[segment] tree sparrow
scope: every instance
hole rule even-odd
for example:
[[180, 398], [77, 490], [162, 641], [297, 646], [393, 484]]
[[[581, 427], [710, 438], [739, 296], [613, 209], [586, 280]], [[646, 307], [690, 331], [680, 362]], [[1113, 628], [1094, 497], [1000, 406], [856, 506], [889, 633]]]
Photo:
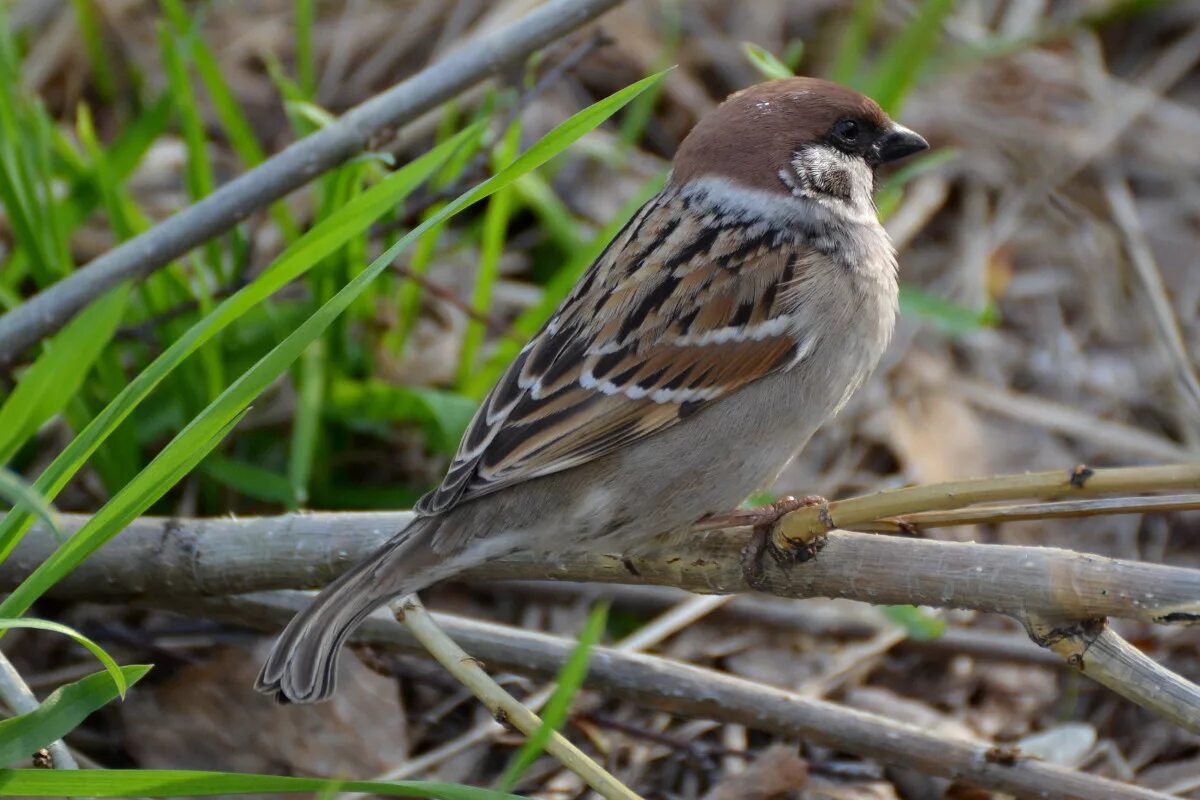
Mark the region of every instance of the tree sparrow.
[[540, 332], [525, 347], [479, 408], [441, 485], [418, 502], [412, 523], [326, 588], [284, 631], [262, 669], [255, 688], [298, 703], [322, 700], [334, 690], [338, 650], [351, 632], [374, 608], [486, 561], [517, 552], [554, 554], [585, 549], [627, 555], [706, 516], [733, 508], [753, 491], [770, 484], [822, 423], [839, 410], [875, 367], [891, 335], [897, 308], [897, 264], [891, 242], [872, 204], [876, 167], [927, 148], [924, 138], [890, 120], [874, 101], [834, 83], [800, 77], [770, 81], [736, 93], [700, 121], [681, 144], [667, 185], [619, 233]]

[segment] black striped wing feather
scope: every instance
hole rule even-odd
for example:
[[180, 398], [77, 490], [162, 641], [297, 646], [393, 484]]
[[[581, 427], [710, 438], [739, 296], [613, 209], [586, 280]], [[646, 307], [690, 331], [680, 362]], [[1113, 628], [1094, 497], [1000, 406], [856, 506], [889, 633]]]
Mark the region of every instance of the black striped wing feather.
[[681, 196], [662, 194], [646, 205], [590, 268], [568, 299], [513, 363], [480, 407], [441, 486], [421, 499], [416, 510], [431, 514], [525, 480], [580, 466], [673, 425], [691, 413], [757, 379], [792, 365], [800, 351], [784, 290], [804, 256], [787, 233], [758, 224], [721, 224], [714, 216], [692, 213]]

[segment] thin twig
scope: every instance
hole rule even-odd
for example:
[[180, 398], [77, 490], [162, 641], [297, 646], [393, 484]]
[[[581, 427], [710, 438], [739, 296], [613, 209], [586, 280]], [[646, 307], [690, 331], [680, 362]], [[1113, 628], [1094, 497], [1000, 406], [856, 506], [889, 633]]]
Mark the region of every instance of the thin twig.
[[[743, 724], [752, 729], [823, 744], [834, 749], [1024, 797], [1057, 800], [1104, 798], [1111, 800], [1168, 800], [1166, 795], [1031, 758], [995, 759], [991, 743], [946, 738], [924, 729], [711, 670], [660, 657], [616, 652], [611, 648], [594, 647], [585, 686], [682, 715]], [[434, 614], [438, 626], [474, 656], [496, 667], [533, 675], [554, 675], [573, 650], [573, 640], [444, 614]], [[161, 606], [274, 631], [309, 601], [306, 595], [290, 592], [248, 595], [234, 598], [163, 597]], [[357, 639], [380, 645], [396, 645], [409, 649], [419, 646], [405, 630], [386, 615], [372, 615], [358, 632]]]
[[[38, 700], [16, 669], [4, 654], [0, 651], [0, 699], [16, 714], [29, 714], [40, 706]], [[56, 768], [74, 770], [80, 768], [63, 741], [59, 739], [48, 745], [52, 765]]]
[[[728, 596], [690, 596], [616, 644], [613, 648], [623, 652], [637, 652], [653, 646], [723, 605], [732, 598]], [[442, 746], [415, 758], [407, 760], [404, 764], [377, 777], [376, 780], [399, 780], [421, 775], [470, 748], [491, 738], [504, 729], [497, 723], [483, 723]], [[535, 713], [548, 701], [554, 691], [554, 685], [548, 685], [537, 690], [523, 700], [523, 705]], [[362, 795], [342, 794], [337, 800], [348, 800]]]
[[255, 211], [293, 191], [371, 145], [381, 134], [401, 126], [473, 85], [588, 22], [618, 4], [621, 0], [550, 0], [517, 21], [446, 56], [437, 63], [345, 113], [342, 117], [219, 188], [212, 194], [106, 253], [0, 317], [0, 365], [15, 360], [24, 350], [59, 329], [89, 302], [126, 280], [143, 278], [200, 244], [224, 232]]
[[981, 507], [917, 513], [857, 524], [857, 529], [865, 532], [902, 533], [961, 525], [992, 524], [1021, 521], [1129, 514], [1160, 513], [1175, 511], [1200, 510], [1200, 493], [1151, 497], [1129, 497], [1101, 498], [1071, 501]]
[[1126, 177], [1111, 166], [1104, 170], [1103, 186], [1113, 217], [1123, 234], [1130, 261], [1148, 299], [1158, 333], [1173, 369], [1178, 384], [1191, 412], [1192, 420], [1200, 411], [1200, 384], [1183, 340], [1175, 313], [1137, 211]]
[[946, 383], [947, 387], [981, 409], [1005, 416], [1021, 423], [1040, 427], [1079, 439], [1129, 458], [1144, 458], [1158, 461], [1177, 462], [1198, 459], [1197, 452], [1164, 437], [1123, 423], [1100, 418], [1075, 408], [1040, 397], [1013, 392], [1002, 387], [964, 378], [955, 378]]
[[[460, 648], [434, 621], [414, 595], [394, 602], [390, 605], [395, 616], [430, 654], [485, 705], [496, 719], [511, 724], [527, 736], [531, 736], [542, 726], [542, 721], [490, 677], [477, 661]], [[546, 743], [546, 751], [582, 779], [607, 800], [642, 800], [639, 796], [611, 775], [559, 733], [553, 732]]]
[[472, 307], [455, 291], [415, 272], [409, 266], [394, 264], [392, 268], [397, 274], [421, 287], [426, 293], [444, 301], [451, 305], [469, 318], [484, 325], [488, 332], [496, 336], [502, 336], [515, 339], [509, 332], [508, 327], [503, 321]]
[[976, 504], [1026, 498], [1052, 500], [1066, 496], [1083, 496], [1180, 488], [1193, 489], [1200, 485], [1200, 463], [1163, 466], [1098, 469], [1093, 470], [1082, 465], [1075, 468], [968, 480], [888, 490], [869, 495], [831, 502], [825, 506], [811, 506], [798, 509], [782, 518], [779, 526], [780, 544], [786, 546], [789, 540], [808, 541], [832, 528], [853, 529], [863, 523], [927, 511], [957, 509]]
[[[787, 600], [756, 594], [733, 595], [729, 602], [715, 612], [714, 617], [724, 624], [800, 632], [811, 636], [859, 639], [874, 637], [882, 630], [894, 627], [877, 610], [865, 605], [838, 603], [816, 598]], [[962, 654], [984, 659], [1056, 666], [1064, 666], [1060, 658], [1034, 644], [1024, 633], [978, 628], [950, 627], [934, 640], [907, 639], [900, 647], [911, 651]], [[656, 614], [689, 596], [684, 590], [661, 586], [609, 585], [600, 590], [617, 607]], [[597, 594], [598, 588], [591, 584], [548, 581], [514, 581], [491, 584], [499, 593], [532, 596], [542, 600], [575, 600]]]
[[[408, 220], [416, 218], [436, 204], [449, 201], [461, 194], [469, 187], [483, 180], [489, 173], [492, 151], [490, 147], [484, 147], [461, 172], [451, 184], [440, 188], [423, 188], [406, 205], [404, 219], [384, 222], [373, 227], [372, 235], [383, 235], [405, 227]], [[577, 44], [557, 63], [552, 67], [531, 87], [518, 96], [501, 124], [494, 128], [501, 136], [527, 108], [552, 85], [560, 80], [596, 49], [609, 44], [610, 40], [602, 31], [598, 30], [586, 40]]]
[[[201, 306], [199, 299], [189, 299], [137, 323], [119, 327], [114, 336], [120, 340], [137, 340], [155, 343], [155, 330], [162, 325], [199, 310]], [[223, 300], [243, 288], [250, 281], [242, 274], [234, 281], [213, 291], [208, 300]]]
[[1031, 638], [1064, 658], [1068, 664], [1119, 694], [1192, 732], [1200, 732], [1200, 687], [1155, 662], [1116, 633], [1102, 620], [1068, 621], [1058, 624], [1045, 620], [1034, 620], [1031, 625]]

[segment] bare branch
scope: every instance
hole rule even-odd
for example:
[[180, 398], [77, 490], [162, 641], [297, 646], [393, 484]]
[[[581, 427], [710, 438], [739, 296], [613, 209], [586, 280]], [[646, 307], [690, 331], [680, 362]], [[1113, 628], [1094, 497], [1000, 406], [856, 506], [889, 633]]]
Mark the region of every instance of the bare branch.
[[280, 198], [368, 147], [373, 138], [412, 120], [505, 67], [588, 22], [618, 4], [622, 0], [551, 0], [512, 24], [456, 50], [437, 63], [345, 113], [336, 122], [308, 136], [146, 232], [119, 245], [0, 317], [0, 365], [14, 360], [22, 351], [59, 329], [92, 300], [123, 281], [145, 277], [200, 244], [228, 230], [255, 211]]
[[[768, 562], [763, 590], [782, 597], [838, 597], [878, 604], [906, 604], [966, 608], [1018, 617], [1034, 614], [1056, 619], [1085, 619], [1111, 616], [1164, 624], [1180, 624], [1200, 620], [1200, 570], [1106, 558], [1061, 549], [921, 540], [837, 530], [829, 533], [826, 546], [815, 560], [786, 570]], [[60, 582], [52, 592], [55, 596], [99, 600], [170, 594], [216, 595], [323, 585], [369, 553], [410, 519], [408, 512], [288, 514], [276, 517], [193, 519], [140, 518]], [[466, 580], [537, 579], [664, 585], [702, 593], [753, 592], [744, 577], [740, 559], [751, 535], [745, 529], [691, 533], [684, 548], [666, 542], [662, 549], [629, 559], [599, 554], [528, 554], [497, 559], [463, 574]], [[0, 591], [10, 590], [50, 554], [56, 542], [38, 525], [0, 567]], [[66, 514], [61, 525], [69, 533], [87, 518]]]
[[1103, 172], [1104, 191], [1115, 220], [1123, 235], [1130, 260], [1146, 294], [1159, 337], [1170, 362], [1182, 395], [1190, 409], [1189, 420], [1194, 421], [1200, 409], [1200, 384], [1183, 339], [1180, 328], [1161, 274], [1140, 219], [1127, 177], [1111, 164]]
[[[795, 511], [783, 518], [776, 534], [783, 542], [823, 540], [819, 558], [790, 568], [768, 563], [753, 588], [783, 597], [837, 597], [877, 604], [905, 604], [964, 608], [1009, 615], [1022, 623], [1035, 641], [1078, 665], [1081, 649], [1099, 646], [1084, 670], [1130, 699], [1200, 732], [1200, 689], [1144, 658], [1135, 659], [1115, 634], [1076, 641], [1073, 630], [1090, 631], [1110, 616], [1163, 624], [1188, 624], [1200, 621], [1200, 570], [1110, 559], [1060, 549], [919, 540], [835, 530], [918, 512], [1025, 497], [1042, 498], [1195, 486], [1200, 479], [1200, 465], [1091, 470], [1081, 465], [1075, 469], [981, 479], [887, 491]], [[192, 520], [141, 519], [56, 586], [57, 595], [94, 599], [227, 594], [322, 585], [375, 548], [410, 519], [406, 513], [298, 514], [273, 518]], [[527, 553], [496, 559], [463, 574], [465, 579], [542, 579], [667, 585], [707, 594], [751, 592], [743, 566], [749, 535], [746, 529], [691, 531], [686, 541], [660, 541], [658, 549], [634, 557], [591, 553]], [[46, 532], [35, 529], [0, 568], [0, 591], [15, 585], [48, 555], [53, 545]], [[68, 518], [67, 528], [82, 525], [82, 517]]]
[[947, 382], [946, 387], [979, 408], [1023, 423], [1077, 438], [1106, 450], [1156, 461], [1173, 462], [1195, 460], [1198, 454], [1187, 447], [1158, 434], [1130, 425], [1096, 416], [1080, 409], [1042, 397], [1014, 392], [1004, 387], [988, 384], [975, 379], [956, 377]]
[[[714, 616], [730, 624], [772, 628], [818, 636], [854, 639], [869, 638], [894, 625], [874, 608], [816, 598], [787, 600], [758, 594], [742, 594], [731, 596], [694, 595], [672, 587], [624, 585], [597, 586], [581, 583], [542, 581], [512, 581], [492, 585], [505, 593], [535, 597], [541, 600], [574, 601], [602, 594], [618, 608], [635, 609], [644, 613], [658, 613], [686, 598], [711, 598], [729, 600], [714, 611]], [[1055, 654], [1034, 644], [1024, 633], [987, 629], [950, 627], [934, 639], [908, 639], [899, 646], [906, 649], [968, 655], [984, 659], [1065, 667], [1065, 662]]]
[[[924, 729], [674, 660], [598, 647], [593, 650], [585, 683], [590, 687], [678, 714], [741, 724], [753, 729], [814, 742], [842, 751], [1024, 797], [1063, 800], [1085, 797], [1113, 800], [1167, 800], [1167, 795], [1002, 751], [984, 742], [940, 737]], [[436, 624], [473, 656], [490, 665], [525, 674], [552, 677], [576, 645], [564, 638], [436, 613]], [[157, 598], [154, 605], [274, 631], [308, 600], [303, 594], [289, 592], [251, 595], [237, 598]], [[359, 630], [356, 641], [419, 648], [409, 633], [388, 616], [375, 614]]]
[[863, 523], [920, 512], [962, 508], [975, 504], [1029, 498], [1051, 500], [1072, 496], [1159, 491], [1169, 489], [1194, 489], [1200, 485], [1200, 464], [1178, 464], [1161, 466], [1093, 469], [1080, 465], [1075, 468], [959, 481], [888, 490], [869, 495], [831, 502], [826, 506], [802, 508], [785, 516], [778, 529], [784, 547], [790, 539], [806, 542], [832, 528], [854, 529]]
[[[27, 714], [40, 707], [37, 698], [7, 657], [0, 651], [0, 699], [15, 714]], [[49, 753], [54, 768], [74, 770], [80, 767], [62, 740], [58, 739], [49, 744], [46, 749]]]
[[[543, 724], [537, 715], [515, 698], [489, 676], [476, 659], [471, 658], [456, 642], [441, 629], [414, 594], [394, 602], [391, 607], [396, 619], [401, 622], [426, 651], [484, 704], [495, 718], [511, 724], [527, 736], [532, 736]], [[561, 763], [581, 777], [606, 800], [642, 800], [639, 796], [611, 775], [560, 734], [554, 731], [546, 742], [546, 750]]]
[[1030, 635], [1036, 642], [1062, 656], [1068, 664], [1125, 697], [1189, 730], [1200, 731], [1200, 688], [1173, 672], [1158, 664], [1117, 634], [1101, 619], [1078, 621], [1056, 621], [1031, 618]]
[[[1059, 639], [1037, 634], [1039, 620], [1063, 621], [1055, 631], [1111, 616], [1164, 624], [1185, 624], [1200, 621], [1200, 570], [1110, 559], [1058, 549], [919, 540], [832, 530], [818, 558], [786, 570], [770, 562], [756, 588], [783, 597], [837, 597], [879, 604], [906, 604], [965, 608], [1009, 615], [1024, 624], [1040, 645], [1051, 646]], [[190, 520], [140, 519], [55, 587], [56, 595], [93, 599], [161, 598], [229, 594], [324, 584], [368, 553], [410, 518], [407, 513], [297, 514], [275, 518]], [[678, 541], [632, 559], [615, 555], [527, 553], [494, 560], [463, 575], [467, 580], [535, 578], [610, 583], [645, 583], [673, 586], [701, 593], [752, 592], [741, 565], [749, 537], [747, 530], [693, 532], [683, 549]], [[1176, 705], [1169, 718], [1200, 731], [1200, 690], [1149, 661], [1121, 660], [1114, 650], [1111, 668], [1099, 665], [1090, 672], [1128, 698], [1159, 712], [1165, 707], [1154, 696], [1166, 691]], [[45, 531], [35, 528], [0, 568], [0, 591], [15, 585], [49, 554], [54, 544]], [[864, 504], [886, 512], [912, 507], [918, 494], [928, 508], [946, 487], [920, 487], [845, 501], [841, 507], [846, 515], [860, 514]], [[994, 479], [982, 492], [972, 481], [956, 484], [960, 491], [986, 497], [1047, 494], [1047, 474]], [[1132, 480], [1127, 472], [1112, 470], [1097, 474], [1093, 491]], [[1147, 467], [1168, 482], [1183, 479], [1172, 472]], [[81, 517], [65, 519], [68, 529], [82, 524]], [[956, 491], [948, 493], [951, 503], [962, 499]]]
[[987, 506], [974, 508], [924, 512], [905, 515], [883, 520], [861, 523], [855, 526], [860, 531], [895, 533], [925, 530], [958, 525], [991, 524], [1020, 521], [1128, 514], [1157, 513], [1175, 511], [1200, 510], [1200, 493], [1151, 497], [1121, 497], [1001, 506]]

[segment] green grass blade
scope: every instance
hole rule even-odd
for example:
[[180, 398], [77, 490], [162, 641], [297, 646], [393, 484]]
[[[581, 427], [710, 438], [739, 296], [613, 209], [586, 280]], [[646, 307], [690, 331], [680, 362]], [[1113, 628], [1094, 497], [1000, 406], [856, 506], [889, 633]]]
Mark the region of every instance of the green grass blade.
[[[17, 628], [41, 630], [65, 635], [90, 651], [102, 664], [115, 685], [119, 696], [123, 699], [128, 687], [125, 675], [112, 657], [94, 641], [68, 626], [48, 620], [27, 619], [0, 619], [0, 631]], [[0, 758], [0, 764], [7, 763]]]
[[905, 630], [909, 638], [919, 641], [927, 641], [939, 638], [944, 632], [946, 628], [945, 621], [932, 615], [918, 607], [910, 605], [888, 605], [880, 607], [884, 614], [892, 623], [897, 625]]
[[90, 163], [90, 173], [95, 187], [98, 192], [112, 231], [117, 241], [125, 241], [147, 226], [147, 222], [127, 196], [122, 185], [112, 174], [106, 156], [96, 133], [91, 112], [87, 105], [81, 104], [77, 110], [76, 133], [85, 155]]
[[[655, 69], [665, 72], [672, 68], [683, 39], [683, 19], [680, 3], [672, 1], [656, 4], [657, 9], [661, 16], [658, 36], [661, 49], [655, 63]], [[639, 141], [652, 120], [663, 89], [662, 83], [658, 83], [648, 91], [641, 94], [625, 113], [619, 127], [619, 140], [626, 145], [631, 145]]]
[[[210, 46], [198, 32], [191, 40], [192, 63], [212, 103], [212, 107], [234, 151], [244, 166], [248, 168], [255, 166], [265, 160], [265, 153], [254, 132], [252, 125], [237, 101]], [[181, 0], [162, 0], [161, 5], [176, 35], [187, 36], [191, 25]], [[271, 205], [270, 213], [283, 232], [285, 242], [290, 242], [299, 235], [299, 229], [285, 203], [279, 200]]]
[[71, 260], [61, 223], [54, 211], [50, 155], [56, 144], [54, 124], [39, 99], [23, 88], [20, 59], [4, 10], [0, 6], [0, 198], [15, 241], [27, 260], [31, 274], [42, 287], [64, 276], [70, 270]]
[[555, 191], [550, 182], [541, 173], [528, 173], [515, 184], [513, 189], [518, 195], [520, 199], [537, 217], [540, 224], [550, 239], [557, 243], [560, 248], [567, 253], [574, 253], [587, 246], [588, 241], [583, 231], [584, 223], [572, 212]]
[[741, 44], [743, 53], [753, 66], [768, 80], [792, 77], [795, 73], [777, 57], [764, 48], [754, 43], [746, 41]]
[[796, 38], [789, 41], [781, 58], [782, 63], [791, 74], [795, 74], [805, 54], [806, 50], [804, 40]]
[[[170, 26], [160, 23], [158, 30], [164, 67], [167, 74], [168, 84], [183, 135], [187, 158], [186, 181], [190, 197], [194, 200], [212, 193], [215, 183], [203, 120], [188, 73], [186, 52], [190, 55], [191, 43], [188, 39], [175, 33]], [[166, 10], [172, 5], [168, 0], [161, 3]]]
[[[504, 249], [509, 221], [514, 209], [515, 194], [511, 187], [496, 192], [490, 199], [484, 217], [477, 276], [470, 301], [471, 308], [479, 314], [486, 314], [490, 307], [495, 284], [499, 276], [499, 268]], [[459, 360], [458, 385], [463, 385], [474, 372], [479, 351], [484, 341], [487, 327], [478, 319], [468, 319]], [[496, 150], [495, 161], [498, 168], [506, 166], [513, 161], [519, 148], [521, 125], [515, 121], [504, 134]]]
[[[103, 160], [107, 171], [118, 185], [122, 184], [137, 166], [151, 146], [165, 132], [173, 111], [173, 103], [168, 93], [165, 93], [126, 126], [105, 151]], [[66, 197], [61, 200], [55, 213], [61, 218], [63, 231], [71, 232], [85, 219], [102, 199], [93, 176], [83, 176], [73, 181]]]
[[253, 133], [249, 122], [237, 104], [211, 49], [200, 34], [192, 35], [192, 23], [181, 0], [160, 0], [160, 5], [175, 37], [190, 37], [190, 57], [213, 103], [213, 107], [229, 136], [231, 146], [247, 166], [260, 162], [266, 156]]
[[[396, 304], [399, 323], [382, 339], [385, 350], [398, 355], [404, 353], [408, 339], [414, 329], [421, 306], [423, 287], [419, 281], [407, 280], [400, 283]], [[443, 190], [461, 175], [483, 147], [486, 124], [492, 113], [490, 100], [477, 110], [473, 123], [478, 134], [465, 143], [443, 166], [431, 182], [431, 189]], [[421, 278], [427, 273], [436, 253], [441, 234], [441, 226], [434, 226], [415, 245], [407, 266], [410, 273]], [[457, 106], [453, 101], [445, 107], [439, 119], [437, 141], [442, 141], [453, 131], [459, 116]], [[432, 217], [444, 207], [445, 201], [438, 201], [421, 214], [421, 222]]]
[[882, 181], [876, 194], [875, 201], [878, 215], [881, 220], [886, 220], [897, 208], [903, 196], [903, 187], [916, 178], [934, 171], [958, 158], [960, 152], [954, 148], [942, 148], [917, 157]]
[[[27, 758], [33, 753], [70, 732], [92, 713], [118, 696], [118, 686], [107, 672], [99, 672], [59, 688], [52, 693], [32, 712], [0, 721], [0, 765], [11, 764]], [[150, 670], [149, 664], [120, 667], [125, 685], [133, 685]], [[23, 771], [0, 769], [0, 793], [9, 794], [13, 785], [13, 774]], [[57, 770], [30, 770], [36, 773], [59, 773]], [[23, 792], [11, 792], [18, 795]]]
[[[185, 147], [185, 181], [189, 198], [194, 202], [211, 194], [215, 188], [216, 181], [203, 119], [188, 70], [194, 36], [177, 35], [169, 24], [161, 23], [157, 26], [163, 63], [170, 93], [174, 99], [176, 115], [179, 121]], [[214, 239], [205, 243], [202, 249], [210, 280], [229, 279], [229, 275], [223, 275], [221, 252], [218, 240]], [[197, 280], [196, 287], [202, 293], [209, 297], [214, 286], [207, 286], [205, 280]], [[164, 0], [163, 6], [170, 8], [170, 0]]]
[[510, 329], [510, 336], [497, 342], [485, 368], [478, 370], [465, 387], [465, 393], [472, 398], [482, 398], [518, 354], [524, 342], [542, 327], [588, 268], [601, 254], [635, 214], [664, 185], [666, 173], [648, 180], [622, 207], [609, 223], [587, 245], [576, 250], [576, 256], [557, 271], [545, 289], [539, 301], [520, 315]]
[[313, 39], [313, 30], [315, 18], [315, 0], [295, 0], [294, 12], [295, 18], [295, 53], [298, 85], [305, 95], [311, 98], [315, 97], [317, 83]]
[[366, 781], [177, 770], [78, 770], [13, 769], [0, 771], [0, 797], [198, 797], [247, 794], [318, 793], [332, 790], [403, 797], [431, 798], [435, 800], [523, 800], [516, 796], [495, 791], [446, 783], [419, 781], [394, 782]]
[[0, 604], [0, 617], [17, 617], [25, 613], [33, 603], [67, 574], [140, 515], [184, 477], [214, 448], [218, 445], [249, 409], [245, 407], [225, 421], [194, 420], [128, 484], [93, 515], [72, 537], [62, 544]]
[[922, 289], [906, 284], [901, 284], [899, 300], [901, 312], [905, 314], [915, 316], [929, 321], [948, 334], [960, 335], [995, 325], [999, 319], [998, 311], [992, 305], [980, 311], [973, 310], [953, 301], [934, 295]]
[[608, 603], [600, 602], [593, 608], [579, 636], [577, 644], [559, 672], [554, 691], [543, 709], [540, 726], [526, 741], [510, 762], [498, 783], [502, 791], [509, 791], [524, 773], [542, 753], [553, 733], [560, 729], [565, 722], [573, 699], [583, 684], [589, 666], [592, 649], [603, 634], [607, 621]]
[[904, 99], [914, 86], [920, 73], [934, 54], [936, 42], [940, 34], [943, 20], [953, 10], [955, 0], [923, 0], [914, 18], [892, 42], [877, 62], [865, 84], [865, 93], [875, 99], [886, 112], [894, 115], [899, 109]]
[[219, 483], [245, 496], [281, 505], [288, 508], [294, 508], [297, 504], [292, 484], [288, 478], [279, 473], [251, 463], [214, 454], [202, 463], [200, 469], [203, 473]]
[[324, 399], [326, 378], [326, 349], [324, 340], [318, 339], [305, 350], [300, 362], [295, 410], [288, 464], [288, 478], [291, 489], [293, 503], [302, 507], [307, 505], [309, 498], [309, 484], [312, 474], [320, 430], [320, 418]]
[[[353, 236], [361, 232], [428, 178], [459, 145], [478, 131], [468, 129], [405, 166], [317, 225], [289, 248], [256, 280], [223, 302], [174, 341], [167, 349], [128, 384], [49, 465], [34, 483], [34, 488], [44, 496], [52, 500], [95, 451], [165, 377], [198, 348], [243, 315], [254, 310], [275, 291], [299, 277]], [[13, 510], [0, 523], [0, 562], [8, 555], [32, 522], [30, 514]]]
[[459, 394], [420, 387], [399, 386], [375, 379], [363, 381], [340, 379], [332, 382], [326, 406], [326, 415], [349, 422], [373, 421], [391, 423], [410, 421], [423, 426], [430, 447], [452, 455], [477, 408], [477, 403], [472, 399]]
[[124, 284], [115, 288], [88, 307], [52, 338], [0, 408], [0, 463], [7, 463], [22, 445], [48, 420], [63, 409], [77, 391], [103, 349], [113, 335], [125, 309], [130, 291], [129, 284]]
[[72, 6], [80, 33], [84, 41], [85, 48], [95, 83], [101, 97], [105, 100], [110, 100], [115, 96], [117, 88], [117, 80], [104, 46], [102, 28], [94, 7], [95, 0], [72, 0]]
[[659, 80], [663, 72], [637, 82], [576, 113], [547, 134], [501, 172], [449, 203], [440, 214], [402, 237], [252, 367], [230, 385], [161, 450], [154, 460], [128, 485], [98, 511], [71, 539], [61, 546], [0, 604], [0, 616], [14, 617], [24, 613], [35, 600], [165, 493], [207, 454], [236, 423], [252, 401], [290, 366], [300, 353], [328, 327], [410, 243], [428, 229], [511, 184], [524, 173], [541, 166]]
[[830, 71], [830, 80], [859, 88], [861, 84], [859, 77], [862, 72], [871, 33], [881, 4], [880, 0], [856, 0], [853, 10], [838, 48], [834, 63]]
[[18, 474], [4, 468], [0, 467], [0, 498], [14, 508], [23, 507], [26, 512], [34, 515], [44, 523], [59, 542], [66, 538], [58, 523], [57, 514], [50, 504]]

